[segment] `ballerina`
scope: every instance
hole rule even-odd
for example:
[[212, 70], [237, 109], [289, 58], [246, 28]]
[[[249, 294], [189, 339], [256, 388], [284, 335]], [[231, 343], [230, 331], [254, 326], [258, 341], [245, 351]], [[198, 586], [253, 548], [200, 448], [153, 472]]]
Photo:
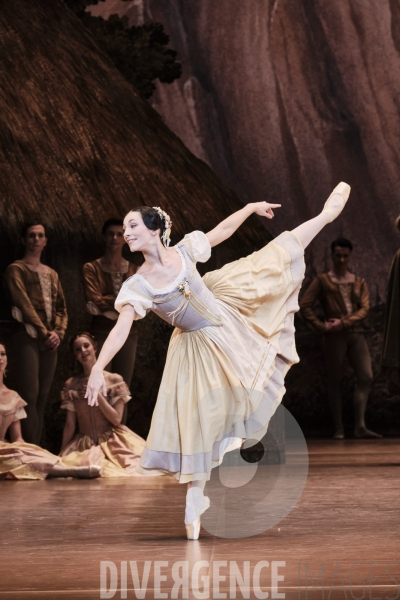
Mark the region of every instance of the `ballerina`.
[[[70, 348], [82, 370], [82, 374], [68, 379], [61, 394], [62, 402], [61, 407], [68, 412], [63, 433], [61, 455], [65, 464], [72, 466], [95, 464], [102, 468], [102, 477], [114, 477], [137, 476], [136, 467], [146, 442], [127, 427], [121, 424], [124, 408], [131, 397], [128, 387], [120, 375], [104, 371], [103, 375], [107, 388], [107, 395], [98, 394], [98, 407], [90, 407], [84, 399], [87, 381], [92, 368], [96, 361], [96, 342], [90, 333], [77, 333], [70, 341]], [[79, 433], [75, 436], [76, 422], [78, 422]]]
[[[61, 477], [92, 478], [100, 476], [102, 468], [89, 464], [85, 466], [71, 467], [66, 466], [61, 458], [36, 445], [25, 442], [22, 436], [20, 421], [27, 416], [24, 407], [28, 405], [16, 392], [6, 387], [3, 382], [7, 365], [7, 353], [4, 344], [0, 343], [0, 479], [33, 480], [42, 480], [48, 477]], [[7, 442], [4, 438], [8, 430], [12, 443]]]
[[120, 313], [117, 323], [108, 336], [88, 381], [86, 396], [90, 405], [96, 404], [99, 392], [107, 393], [102, 370], [126, 340], [133, 320], [143, 318], [150, 309], [175, 327], [172, 336], [148, 438], [137, 469], [140, 474], [167, 474], [188, 485], [186, 499], [185, 522], [188, 539], [198, 539], [200, 528], [200, 516], [209, 506], [209, 500], [204, 494], [204, 487], [212, 469], [220, 464], [226, 451], [240, 447], [245, 440], [259, 438], [265, 434], [272, 411], [285, 394], [284, 378], [291, 365], [299, 361], [294, 344], [294, 314], [298, 309], [298, 294], [304, 274], [304, 250], [321, 229], [340, 214], [349, 196], [350, 186], [341, 182], [333, 191], [320, 214], [290, 232], [285, 232], [259, 251], [207, 274], [202, 279], [196, 269], [196, 261], [205, 262], [210, 256], [212, 248], [230, 237], [252, 213], [272, 219], [279, 204], [260, 202], [249, 204], [226, 219], [207, 234], [195, 230], [172, 248], [168, 248], [172, 222], [168, 215], [158, 207], [138, 207], [129, 212], [124, 219], [125, 237], [131, 251], [142, 251], [145, 260], [138, 272], [124, 283], [114, 306]]

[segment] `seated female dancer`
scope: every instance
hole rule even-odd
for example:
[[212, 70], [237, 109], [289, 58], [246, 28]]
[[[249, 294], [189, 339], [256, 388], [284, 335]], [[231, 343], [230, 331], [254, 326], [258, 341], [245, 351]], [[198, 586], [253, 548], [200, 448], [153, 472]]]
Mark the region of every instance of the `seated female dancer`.
[[173, 248], [168, 248], [171, 225], [170, 217], [158, 207], [138, 207], [129, 212], [124, 219], [125, 237], [131, 251], [142, 251], [145, 260], [135, 275], [125, 281], [114, 305], [120, 313], [117, 323], [109, 335], [91, 372], [86, 395], [90, 405], [96, 405], [100, 390], [105, 391], [107, 386], [102, 371], [127, 339], [133, 320], [144, 317], [150, 309], [175, 327], [171, 339], [162, 380], [148, 438], [137, 470], [142, 474], [168, 474], [187, 485], [185, 521], [188, 539], [198, 539], [200, 527], [200, 516], [209, 506], [209, 500], [203, 493], [205, 482], [210, 479], [211, 469], [221, 464], [225, 452], [240, 447], [245, 440], [260, 439], [265, 434], [269, 420], [285, 392], [284, 378], [291, 365], [298, 361], [294, 341], [294, 314], [298, 309], [298, 295], [304, 275], [304, 249], [322, 228], [338, 216], [346, 203], [350, 190], [348, 184], [342, 183], [335, 188], [320, 214], [290, 232], [285, 232], [259, 251], [207, 274], [202, 280], [196, 268], [196, 261], [205, 262], [210, 256], [212, 247], [229, 238], [251, 213], [272, 219], [278, 205], [265, 202], [250, 203], [223, 221], [207, 234], [197, 231], [190, 233]]
[[[64, 465], [62, 459], [35, 445], [24, 442], [21, 433], [20, 419], [26, 418], [26, 413], [24, 408], [27, 404], [16, 392], [7, 388], [3, 382], [7, 364], [7, 355], [5, 345], [0, 342], [0, 479], [30, 480], [35, 479], [43, 480], [47, 477], [63, 477], [94, 478], [100, 475], [101, 469], [97, 466], [89, 465], [69, 468]], [[8, 430], [12, 443], [7, 442], [4, 438]]]
[[[128, 388], [120, 375], [103, 372], [106, 388], [98, 398], [98, 406], [90, 407], [85, 399], [87, 381], [92, 368], [96, 361], [96, 343], [90, 333], [77, 333], [70, 341], [70, 348], [82, 369], [82, 374], [68, 379], [62, 392], [62, 402], [61, 407], [67, 410], [67, 417], [63, 434], [61, 456], [67, 465], [78, 465], [95, 464], [102, 468], [102, 477], [120, 477], [137, 475], [136, 467], [145, 445], [145, 441], [121, 423], [124, 406], [131, 398]], [[76, 421], [78, 421], [79, 433], [75, 436]]]

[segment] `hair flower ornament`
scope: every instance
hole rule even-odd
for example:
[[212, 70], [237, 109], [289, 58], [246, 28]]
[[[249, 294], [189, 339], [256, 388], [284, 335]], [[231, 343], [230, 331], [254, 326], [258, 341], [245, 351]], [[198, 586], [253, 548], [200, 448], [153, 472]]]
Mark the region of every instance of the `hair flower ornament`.
[[161, 218], [164, 222], [164, 230], [161, 237], [163, 245], [168, 248], [170, 244], [170, 235], [172, 226], [172, 222], [169, 215], [159, 207], [153, 207], [153, 209], [157, 211]]

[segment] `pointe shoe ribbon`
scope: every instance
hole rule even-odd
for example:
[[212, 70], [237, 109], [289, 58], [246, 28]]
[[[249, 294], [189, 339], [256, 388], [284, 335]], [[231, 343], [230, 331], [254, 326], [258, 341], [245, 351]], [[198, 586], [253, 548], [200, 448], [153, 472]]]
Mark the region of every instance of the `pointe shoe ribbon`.
[[[349, 185], [344, 182], [340, 182], [334, 189], [327, 200], [322, 211], [331, 217], [329, 222], [331, 222], [336, 218], [337, 218], [342, 211], [347, 202], [350, 194], [351, 188]], [[344, 202], [340, 200], [334, 198], [334, 196], [341, 196]]]

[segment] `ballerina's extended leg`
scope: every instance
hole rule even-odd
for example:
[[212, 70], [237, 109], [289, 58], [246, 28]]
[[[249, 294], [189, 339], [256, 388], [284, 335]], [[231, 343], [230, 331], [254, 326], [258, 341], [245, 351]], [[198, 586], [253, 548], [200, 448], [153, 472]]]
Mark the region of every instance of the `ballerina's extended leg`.
[[321, 213], [316, 217], [302, 224], [293, 230], [292, 233], [297, 236], [301, 243], [304, 250], [318, 233], [329, 223], [339, 216], [345, 205], [349, 196], [351, 187], [347, 184], [341, 181], [335, 188], [327, 200]]

